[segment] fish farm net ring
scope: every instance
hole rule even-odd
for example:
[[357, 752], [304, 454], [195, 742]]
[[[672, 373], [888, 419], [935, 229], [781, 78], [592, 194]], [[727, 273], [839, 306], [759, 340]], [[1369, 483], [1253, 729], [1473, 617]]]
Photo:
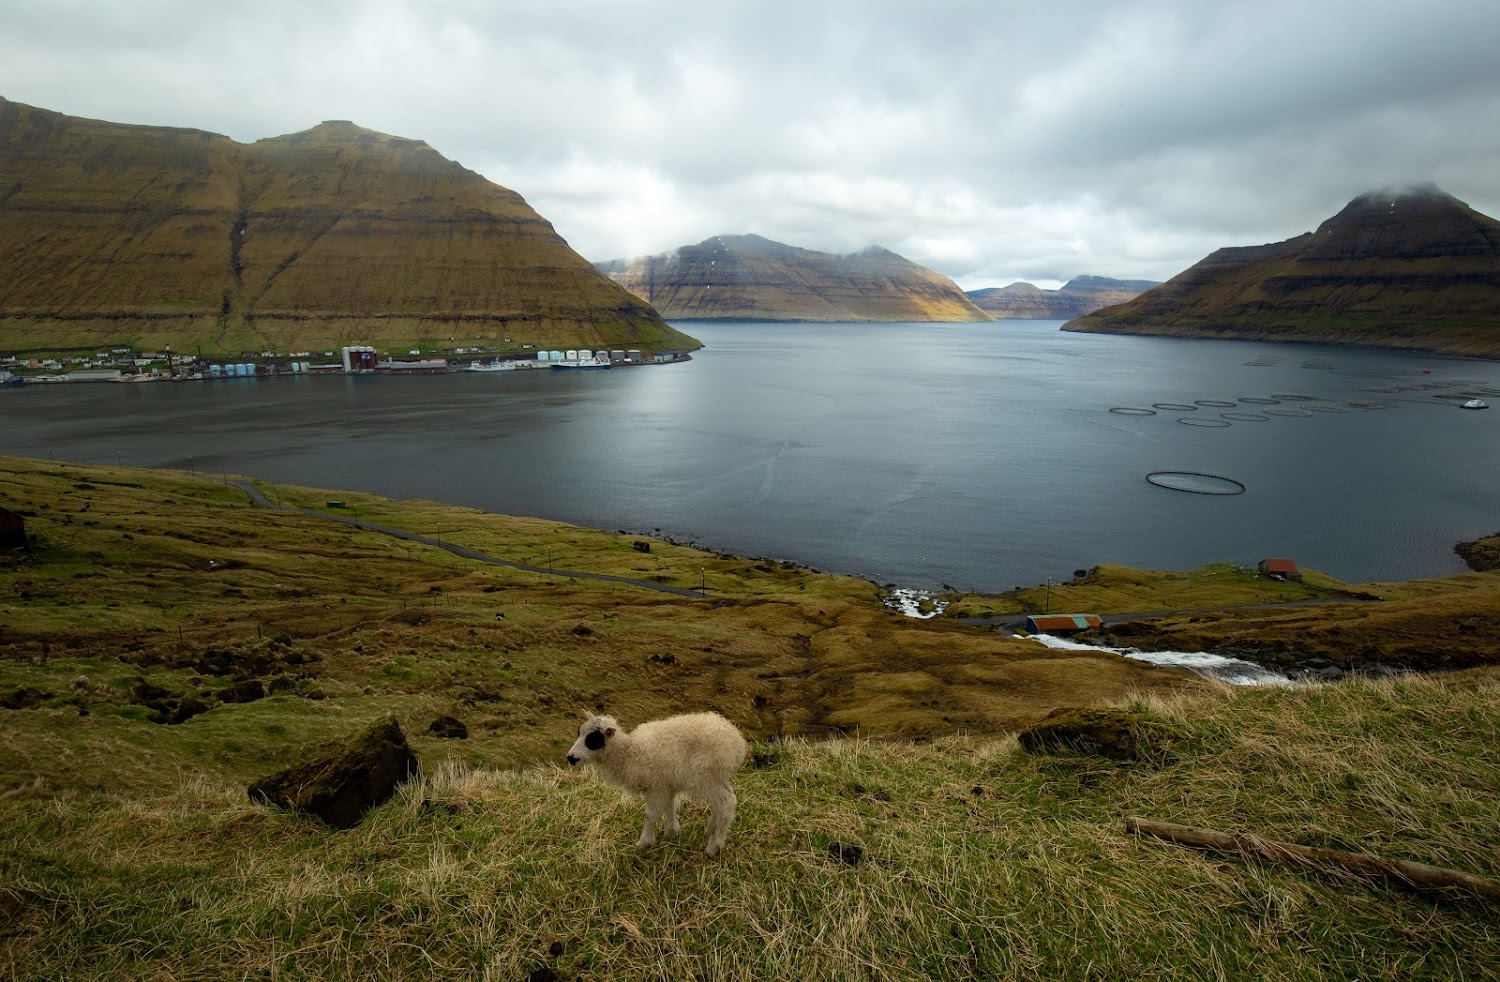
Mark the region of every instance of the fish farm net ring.
[[1214, 408], [1234, 408], [1237, 404], [1230, 401], [1203, 399], [1205, 400], [1194, 400], [1198, 406]]
[[1309, 404], [1306, 408], [1313, 411], [1328, 413], [1346, 413], [1349, 411], [1346, 407], [1335, 404], [1320, 403], [1318, 404]]
[[1303, 402], [1314, 401], [1315, 397], [1303, 394], [1287, 393], [1272, 393], [1273, 398], [1284, 401], [1296, 401]]
[[1155, 415], [1156, 411], [1152, 409], [1148, 409], [1129, 407], [1111, 407], [1108, 412], [1124, 415], [1131, 415], [1144, 416]]
[[1258, 413], [1222, 413], [1220, 417], [1227, 420], [1242, 421], [1268, 421], [1268, 417]]
[[1306, 409], [1294, 408], [1267, 408], [1262, 411], [1268, 415], [1282, 416], [1287, 417], [1312, 417], [1312, 412]]
[[1273, 405], [1277, 404], [1281, 400], [1274, 398], [1248, 397], [1241, 397], [1239, 400], [1240, 403], [1250, 404]]
[[1155, 403], [1152, 404], [1155, 409], [1173, 411], [1196, 411], [1199, 406], [1188, 404], [1166, 403]]
[[1227, 427], [1233, 425], [1227, 420], [1209, 417], [1195, 418], [1185, 417], [1177, 419], [1179, 423], [1188, 425], [1212, 427]]
[[1236, 480], [1223, 476], [1201, 472], [1169, 471], [1160, 471], [1147, 474], [1145, 479], [1151, 484], [1168, 489], [1200, 494], [1219, 495], [1237, 495], [1245, 492], [1247, 486]]

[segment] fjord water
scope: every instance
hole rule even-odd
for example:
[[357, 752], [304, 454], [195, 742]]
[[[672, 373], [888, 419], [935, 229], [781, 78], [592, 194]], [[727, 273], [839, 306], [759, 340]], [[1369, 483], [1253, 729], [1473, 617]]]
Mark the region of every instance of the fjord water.
[[[951, 325], [681, 324], [708, 345], [687, 363], [589, 372], [463, 373], [438, 377], [304, 377], [147, 385], [40, 385], [0, 390], [0, 454], [241, 474], [276, 482], [429, 499], [604, 528], [659, 533], [724, 551], [785, 559], [907, 586], [1002, 591], [1107, 561], [1165, 570], [1283, 555], [1354, 582], [1438, 575], [1462, 570], [1452, 544], [1500, 529], [1500, 409], [1467, 412], [1434, 394], [1500, 387], [1500, 364], [1422, 354], [1327, 347], [1062, 333], [1056, 321]], [[1272, 398], [1274, 393], [1381, 402], [1386, 408], [1232, 421], [1226, 426], [1185, 426], [1177, 420], [1299, 406], [1292, 400], [1121, 416], [1110, 408]], [[1244, 494], [1214, 497], [1152, 486], [1144, 476], [1158, 470], [1214, 472], [1245, 484]], [[1371, 392], [1419, 383], [1454, 383], [1446, 389]]]

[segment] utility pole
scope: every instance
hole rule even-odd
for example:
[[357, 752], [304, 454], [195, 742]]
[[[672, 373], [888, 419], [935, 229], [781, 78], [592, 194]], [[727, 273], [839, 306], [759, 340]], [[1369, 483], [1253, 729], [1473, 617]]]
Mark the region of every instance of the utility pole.
[[1048, 577], [1044, 597], [1044, 614], [1050, 614], [1050, 577]]

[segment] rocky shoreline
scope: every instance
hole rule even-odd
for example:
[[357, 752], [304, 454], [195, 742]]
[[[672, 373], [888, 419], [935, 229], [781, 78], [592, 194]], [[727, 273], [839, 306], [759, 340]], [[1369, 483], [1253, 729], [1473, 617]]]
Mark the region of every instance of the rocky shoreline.
[[1492, 535], [1471, 541], [1456, 543], [1454, 550], [1475, 572], [1483, 572], [1500, 569], [1500, 530]]

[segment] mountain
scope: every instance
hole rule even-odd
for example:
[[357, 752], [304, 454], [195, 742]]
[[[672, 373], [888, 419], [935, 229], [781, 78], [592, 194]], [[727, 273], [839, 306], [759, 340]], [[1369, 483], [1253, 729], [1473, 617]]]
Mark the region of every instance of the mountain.
[[1066, 319], [1078, 317], [1103, 307], [1125, 302], [1160, 283], [1148, 280], [1117, 280], [1104, 277], [1084, 275], [1076, 277], [1057, 290], [1044, 290], [1024, 281], [1011, 284], [1005, 287], [969, 291], [967, 295], [982, 309], [998, 318], [1017, 319]]
[[0, 350], [128, 344], [212, 353], [330, 347], [351, 343], [406, 345], [483, 337], [487, 344], [585, 345], [649, 349], [698, 347], [698, 343], [669, 327], [655, 312], [601, 275], [516, 194], [447, 159], [421, 141], [388, 136], [340, 120], [246, 145], [200, 130], [119, 124], [76, 118], [0, 99]]
[[674, 320], [741, 320], [830, 322], [991, 321], [950, 279], [880, 247], [872, 247], [847, 256], [796, 248], [755, 235], [722, 235], [663, 255], [598, 263], [598, 268], [633, 294], [651, 303], [664, 317]]
[[1167, 282], [1126, 303], [1092, 313], [1064, 325], [1063, 330], [1389, 346], [1500, 358], [1500, 223], [1431, 185], [1361, 195], [1314, 231], [1274, 244], [1221, 249]]

